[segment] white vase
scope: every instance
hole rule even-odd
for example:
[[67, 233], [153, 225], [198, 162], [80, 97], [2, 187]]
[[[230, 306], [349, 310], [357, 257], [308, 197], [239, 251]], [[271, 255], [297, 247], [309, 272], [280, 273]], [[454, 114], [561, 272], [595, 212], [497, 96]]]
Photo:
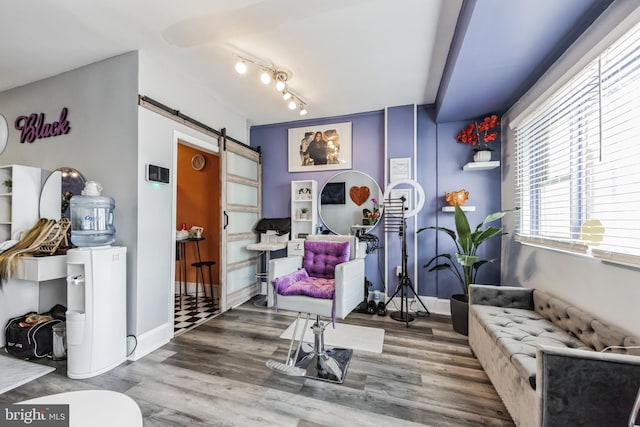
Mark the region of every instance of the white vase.
[[475, 162], [486, 162], [491, 161], [491, 151], [485, 150], [480, 150], [482, 151], [478, 151], [474, 154], [473, 158]]

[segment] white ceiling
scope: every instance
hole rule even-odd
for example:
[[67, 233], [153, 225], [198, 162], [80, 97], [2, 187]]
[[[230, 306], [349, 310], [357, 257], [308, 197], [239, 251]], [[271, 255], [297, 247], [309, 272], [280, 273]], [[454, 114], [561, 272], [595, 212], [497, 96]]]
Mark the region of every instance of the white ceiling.
[[[0, 92], [131, 50], [141, 50], [158, 62], [178, 66], [186, 79], [192, 80], [225, 106], [247, 118], [250, 124], [265, 124], [299, 120], [298, 111], [290, 111], [274, 88], [263, 86], [259, 81], [257, 68], [242, 77], [233, 70], [237, 54], [247, 55], [274, 64], [291, 72], [290, 87], [307, 101], [308, 118], [325, 117], [377, 110], [396, 105], [434, 104], [462, 0], [169, 0], [0, 0]], [[186, 106], [171, 106], [189, 115]]]

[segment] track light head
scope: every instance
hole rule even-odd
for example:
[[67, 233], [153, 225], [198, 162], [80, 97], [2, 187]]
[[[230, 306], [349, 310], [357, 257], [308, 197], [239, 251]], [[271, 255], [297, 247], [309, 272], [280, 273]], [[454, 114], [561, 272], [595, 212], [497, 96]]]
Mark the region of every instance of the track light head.
[[247, 71], [247, 66], [244, 60], [240, 60], [236, 63], [235, 68], [236, 72], [240, 74], [245, 74]]
[[260, 77], [261, 82], [266, 85], [270, 83], [272, 78], [271, 76], [271, 72], [269, 70], [263, 69], [263, 70]]
[[302, 116], [306, 115], [308, 113], [306, 109], [304, 104], [302, 103], [300, 103], [300, 106], [299, 115]]
[[294, 99], [293, 99], [289, 101], [288, 108], [292, 110], [294, 110], [297, 106], [297, 105]]
[[282, 92], [286, 87], [286, 83], [289, 79], [289, 75], [284, 71], [280, 70], [276, 70], [274, 74], [274, 78], [276, 82], [275, 87], [278, 92]]
[[292, 95], [290, 94], [292, 93], [288, 92], [285, 88], [285, 91], [283, 91], [283, 99], [286, 101], [290, 99]]

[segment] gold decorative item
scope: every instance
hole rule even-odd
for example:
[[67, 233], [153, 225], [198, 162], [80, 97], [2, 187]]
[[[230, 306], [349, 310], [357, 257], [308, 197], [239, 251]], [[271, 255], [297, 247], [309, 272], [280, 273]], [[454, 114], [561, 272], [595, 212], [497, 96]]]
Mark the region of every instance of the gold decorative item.
[[466, 202], [468, 200], [469, 192], [463, 189], [462, 190], [451, 192], [445, 192], [445, 199], [447, 203], [451, 206], [455, 206], [456, 205], [463, 206]]

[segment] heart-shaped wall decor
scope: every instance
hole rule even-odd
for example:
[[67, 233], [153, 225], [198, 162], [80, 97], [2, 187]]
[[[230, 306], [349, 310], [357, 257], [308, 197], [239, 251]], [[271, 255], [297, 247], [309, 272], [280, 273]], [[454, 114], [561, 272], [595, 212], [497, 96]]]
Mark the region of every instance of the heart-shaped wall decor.
[[368, 200], [370, 193], [370, 189], [366, 186], [362, 186], [358, 187], [353, 185], [350, 189], [350, 196], [353, 202], [359, 206]]

